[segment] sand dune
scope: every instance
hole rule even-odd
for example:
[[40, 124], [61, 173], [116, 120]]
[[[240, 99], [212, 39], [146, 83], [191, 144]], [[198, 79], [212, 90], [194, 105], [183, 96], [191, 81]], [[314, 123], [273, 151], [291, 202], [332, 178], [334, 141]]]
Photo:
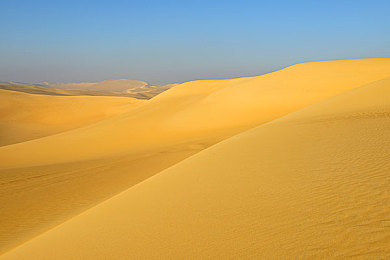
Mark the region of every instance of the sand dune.
[[26, 141], [66, 131], [72, 129], [91, 124], [96, 122], [119, 114], [128, 110], [136, 105], [141, 103], [141, 101], [133, 98], [124, 98], [118, 97], [114, 98], [106, 97], [70, 97], [39, 95], [34, 95], [12, 91], [0, 90], [0, 146]]
[[125, 94], [130, 95], [137, 98], [149, 99], [178, 84], [170, 84], [159, 86], [154, 86], [142, 81], [125, 79], [117, 79], [115, 80], [107, 80], [100, 82], [69, 83], [51, 83], [47, 82], [41, 83], [45, 86], [52, 88], [63, 89], [68, 90], [95, 91], [107, 93]]
[[32, 94], [46, 95], [55, 96], [108, 96], [108, 97], [112, 96], [117, 97], [117, 96], [122, 97], [131, 97], [139, 99], [147, 99], [152, 98], [145, 95], [136, 93], [137, 92], [131, 93], [111, 92], [105, 91], [87, 90], [65, 89], [55, 88], [51, 88], [43, 86], [25, 85], [20, 85], [0, 84], [0, 89], [20, 92]]
[[145, 82], [134, 80], [120, 79], [118, 80], [108, 80], [100, 82], [72, 83], [54, 83], [44, 82], [40, 84], [33, 84], [13, 82], [0, 82], [0, 89], [16, 91], [33, 94], [51, 95], [70, 96], [114, 96], [133, 97], [139, 99], [149, 99], [177, 85], [176, 83], [172, 84], [162, 85], [159, 86], [151, 85]]
[[143, 87], [148, 85], [148, 83], [142, 81], [125, 79], [120, 79], [116, 80], [107, 80], [100, 82], [93, 82], [71, 83], [53, 83], [45, 82], [41, 84], [51, 87], [59, 88], [64, 89], [89, 90], [109, 91], [116, 92], [125, 92], [130, 89], [135, 89]]
[[[19, 248], [10, 254], [23, 254], [30, 252], [40, 258], [83, 258], [101, 252], [108, 257], [119, 258], [131, 255], [150, 256], [177, 254], [177, 258], [196, 255], [231, 257], [243, 255], [253, 256], [263, 249], [271, 254], [271, 247], [283, 245], [289, 248], [300, 241], [304, 243], [310, 232], [297, 231], [303, 238], [297, 242], [292, 240], [293, 232], [283, 241], [277, 235], [282, 233], [263, 229], [266, 224], [281, 231], [295, 221], [304, 228], [307, 223], [301, 221], [300, 210], [313, 209], [314, 202], [308, 198], [315, 191], [305, 185], [314, 182], [319, 185], [328, 184], [325, 173], [339, 172], [339, 168], [349, 171], [356, 161], [355, 145], [363, 145], [358, 149], [373, 149], [372, 145], [385, 135], [369, 138], [373, 130], [366, 120], [375, 119], [374, 127], [386, 130], [386, 117], [374, 109], [385, 109], [386, 104], [378, 105], [377, 91], [372, 90], [373, 99], [360, 107], [355, 98], [334, 98], [335, 110], [329, 105], [316, 104], [307, 109], [256, 129], [256, 137], [251, 138], [240, 135], [211, 148], [132, 188], [121, 195]], [[222, 80], [195, 81], [178, 85], [122, 114], [87, 126], [51, 136], [0, 148], [1, 204], [3, 213], [0, 217], [0, 250], [9, 249], [91, 207], [115, 194], [140, 182], [217, 142], [328, 98], [390, 76], [390, 59], [366, 59], [298, 64], [276, 72], [256, 77]], [[72, 232], [77, 220], [91, 225], [70, 236], [55, 256], [43, 249], [47, 235], [55, 248], [60, 247], [58, 240], [67, 232]], [[297, 192], [304, 186], [309, 191], [292, 194], [300, 206], [296, 212], [288, 197], [291, 188], [283, 179], [296, 181]], [[350, 120], [347, 109], [364, 114], [370, 103], [378, 118], [374, 118], [370, 113], [361, 120]], [[345, 169], [332, 155], [338, 155], [335, 150], [345, 152]], [[351, 130], [357, 131], [351, 137], [364, 139], [361, 144], [346, 137]], [[322, 107], [324, 122], [318, 120], [316, 107]], [[311, 175], [322, 171], [325, 177], [317, 182]], [[325, 202], [329, 192], [337, 191], [336, 187], [327, 191], [319, 190]], [[110, 221], [99, 214], [112, 218], [119, 226], [106, 224]], [[284, 216], [292, 210], [296, 217], [289, 220]], [[85, 246], [73, 246], [72, 237]], [[119, 214], [115, 201], [125, 209]], [[328, 135], [325, 127], [334, 127], [334, 131]], [[104, 235], [111, 239], [105, 247]], [[270, 240], [260, 248], [259, 241]], [[84, 235], [91, 231], [96, 239]], [[236, 145], [234, 140], [248, 138]], [[149, 245], [157, 249], [145, 252]], [[267, 209], [268, 214], [260, 215], [262, 209]], [[123, 248], [126, 243], [132, 244], [127, 250]], [[294, 173], [304, 177], [295, 179]], [[252, 227], [259, 232], [249, 232]], [[99, 210], [106, 206], [113, 209]], [[346, 99], [351, 102], [341, 105]], [[263, 184], [263, 179], [271, 182]]]
[[204, 148], [200, 145], [183, 144], [170, 147], [165, 147], [151, 151], [135, 152], [134, 154], [123, 157], [108, 158], [90, 161], [79, 161], [61, 164], [46, 165], [0, 170], [0, 254], [53, 227], [130, 187], [190, 156]]
[[330, 258], [384, 259], [390, 256], [389, 218], [390, 214], [390, 184], [389, 180], [390, 158], [390, 77], [337, 96], [224, 141], [170, 168], [10, 252], [3, 259], [94, 259], [98, 258], [117, 259], [141, 258], [145, 259], [234, 258], [290, 259], [307, 258], [325, 259]]
[[[2, 168], [29, 166], [45, 164], [62, 163], [77, 160], [87, 160], [119, 155], [123, 155], [136, 149], [150, 149], [176, 143], [187, 142], [193, 139], [217, 141], [255, 126], [287, 114], [331, 96], [385, 77], [390, 74], [390, 59], [368, 59], [364, 60], [353, 60], [309, 63], [296, 65], [277, 72], [257, 77], [226, 80], [216, 80], [198, 81], [181, 84], [165, 92], [124, 114], [97, 124], [58, 135], [0, 149], [0, 155], [6, 162], [2, 164]], [[72, 144], [72, 149], [57, 149], [65, 145]], [[45, 147], [44, 151], [36, 147]]]

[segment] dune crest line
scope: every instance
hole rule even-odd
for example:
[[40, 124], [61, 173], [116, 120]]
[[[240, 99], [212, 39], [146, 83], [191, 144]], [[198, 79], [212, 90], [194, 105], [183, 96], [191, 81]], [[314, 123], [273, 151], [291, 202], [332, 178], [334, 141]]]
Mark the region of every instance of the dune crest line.
[[[292, 238], [298, 234], [300, 241], [314, 240], [312, 245], [300, 244], [301, 248], [308, 248], [307, 256], [348, 256], [345, 243], [355, 243], [355, 236], [364, 234], [354, 232], [353, 224], [367, 225], [367, 232], [377, 232], [377, 237], [363, 243], [376, 243], [378, 250], [383, 253], [384, 233], [374, 228], [374, 223], [367, 223], [367, 212], [376, 212], [381, 222], [388, 213], [384, 207], [387, 197], [386, 184], [379, 184], [386, 176], [383, 171], [388, 165], [386, 157], [388, 106], [386, 98], [390, 65], [390, 59], [360, 59], [299, 64], [263, 76], [223, 80], [208, 80], [183, 83], [118, 115], [83, 127], [22, 143], [0, 147], [0, 187], [2, 211], [0, 231], [1, 251], [21, 245], [3, 256], [12, 258], [30, 255], [41, 259], [92, 258], [102, 255], [113, 258], [170, 256], [174, 245], [182, 249], [175, 251], [176, 256], [191, 257], [190, 252], [200, 256], [253, 256], [262, 252], [271, 255], [275, 244], [281, 245], [281, 253], [300, 254]], [[330, 245], [329, 241], [334, 238], [343, 240], [337, 235], [340, 225], [347, 225], [353, 236], [339, 247]], [[24, 244], [23, 242], [80, 213], [89, 208], [86, 212]], [[368, 203], [373, 197], [364, 193], [361, 189], [378, 189], [379, 195], [374, 204]], [[313, 227], [318, 227], [325, 240], [315, 240]], [[361, 218], [355, 219], [340, 215], [338, 209], [347, 215], [361, 214]], [[285, 240], [270, 230], [271, 229], [287, 234]], [[313, 211], [306, 222], [302, 212]], [[346, 200], [334, 198], [334, 204], [328, 199], [338, 194]], [[359, 252], [366, 248], [359, 242], [355, 248]], [[207, 150], [202, 150], [225, 139], [225, 141]], [[125, 189], [129, 189], [112, 199], [107, 199]], [[310, 144], [321, 144], [322, 152]], [[354, 188], [343, 190], [339, 188], [349, 185]], [[178, 216], [175, 222], [170, 218], [174, 213]], [[335, 130], [331, 134], [325, 130], [330, 127]], [[374, 145], [379, 146], [380, 153], [375, 152]], [[353, 205], [352, 209], [346, 209], [346, 203]], [[45, 248], [56, 248], [51, 254]], [[158, 235], [153, 235], [151, 230], [159, 230]], [[311, 197], [324, 204], [317, 205]], [[308, 231], [300, 231], [299, 226], [305, 227]], [[360, 144], [353, 143], [355, 139], [362, 140]], [[345, 182], [335, 172], [346, 177]], [[291, 214], [291, 220], [282, 217]], [[146, 245], [156, 249], [151, 252]], [[184, 239], [184, 232], [191, 235]], [[255, 127], [271, 121], [268, 125]], [[372, 137], [376, 130], [380, 134]], [[90, 208], [105, 200], [103, 204]], [[365, 180], [368, 184], [359, 186]]]

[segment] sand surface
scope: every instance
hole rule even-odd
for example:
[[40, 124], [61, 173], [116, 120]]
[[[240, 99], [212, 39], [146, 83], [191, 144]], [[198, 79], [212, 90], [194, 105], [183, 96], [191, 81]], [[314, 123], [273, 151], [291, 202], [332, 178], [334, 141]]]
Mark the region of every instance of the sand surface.
[[[390, 75], [390, 59], [370, 59], [366, 60], [355, 60], [309, 63], [296, 65], [283, 70], [257, 77], [226, 80], [215, 80], [197, 81], [181, 84], [130, 110], [117, 116], [92, 125], [56, 135], [6, 147], [0, 148], [0, 156], [5, 161], [0, 168], [10, 168], [96, 159], [113, 156], [124, 155], [137, 149], [147, 149], [180, 143], [186, 143], [195, 139], [222, 139], [282, 116], [329, 97], [383, 78]], [[43, 146], [46, 149], [36, 149]]]
[[[317, 258], [343, 258], [355, 256], [360, 259], [389, 257], [390, 231], [390, 185], [389, 181], [390, 163], [390, 59], [367, 59], [299, 64], [264, 76], [237, 79], [198, 81], [181, 84], [119, 115], [88, 126], [51, 136], [0, 148], [2, 206], [3, 217], [0, 227], [2, 251], [18, 246], [2, 256], [6, 259], [70, 259], [189, 258], [253, 258], [274, 259]], [[51, 228], [52, 229], [25, 243], [22, 242]], [[123, 193], [97, 204], [127, 188]]]
[[120, 114], [141, 103], [142, 101], [134, 98], [116, 97], [93, 97], [79, 96], [71, 97], [47, 95], [38, 95], [0, 89], [0, 146], [26, 141], [58, 133], [94, 123], [113, 116]]
[[50, 87], [65, 89], [89, 90], [111, 91], [118, 92], [124, 92], [128, 90], [135, 89], [147, 86], [149, 84], [143, 81], [123, 79], [119, 79], [117, 80], [107, 80], [100, 82], [93, 82], [71, 83], [50, 83], [46, 82], [42, 84], [49, 86]]
[[170, 84], [158, 86], [154, 86], [142, 81], [125, 79], [116, 79], [114, 80], [107, 80], [100, 82], [93, 82], [71, 83], [52, 83], [44, 82], [43, 85], [52, 88], [70, 90], [77, 91], [75, 90], [83, 91], [109, 93], [126, 94], [138, 98], [149, 99], [178, 84]]

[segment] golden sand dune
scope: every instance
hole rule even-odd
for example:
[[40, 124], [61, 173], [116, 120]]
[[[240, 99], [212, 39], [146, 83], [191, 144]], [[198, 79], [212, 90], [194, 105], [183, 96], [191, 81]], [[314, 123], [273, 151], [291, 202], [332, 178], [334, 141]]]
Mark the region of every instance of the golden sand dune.
[[165, 147], [152, 151], [136, 152], [132, 155], [89, 161], [75, 162], [0, 170], [0, 254], [53, 227], [128, 188], [194, 154], [205, 147], [199, 145], [183, 144], [170, 147]]
[[153, 259], [229, 258], [266, 259], [344, 259], [352, 257], [359, 259], [385, 259], [390, 257], [390, 184], [389, 180], [390, 158], [390, 77], [347, 92], [231, 138], [203, 151], [89, 210], [29, 242], [4, 255], [4, 259], [128, 259], [132, 258]]
[[[244, 131], [341, 93], [390, 76], [390, 59], [367, 59], [299, 64], [279, 71], [261, 76], [237, 79], [196, 81], [179, 85], [124, 113], [88, 126], [51, 136], [0, 148], [0, 199], [1, 211], [6, 213], [0, 215], [0, 250], [6, 250], [52, 227], [121, 191], [132, 186], [213, 144]], [[129, 239], [140, 240], [133, 245], [155, 244], [160, 233], [142, 235], [143, 230], [149, 232], [145, 223], [140, 222], [143, 217], [155, 222], [157, 229], [160, 222], [155, 220], [160, 214], [171, 227], [173, 232], [189, 232], [194, 239], [174, 236], [168, 239], [170, 230], [161, 230], [164, 240], [155, 252], [167, 253], [162, 249], [173, 250], [172, 246], [188, 248], [186, 241], [194, 241], [196, 251], [207, 240], [211, 247], [205, 246], [204, 253], [209, 254], [212, 250], [221, 255], [217, 240], [227, 240], [216, 231], [212, 240], [201, 239], [205, 233], [199, 233], [199, 241], [193, 231], [199, 228], [196, 221], [211, 221], [205, 214], [217, 204], [210, 204], [210, 209], [203, 209], [203, 202], [194, 205], [205, 211], [198, 213], [206, 219], [194, 219], [194, 229], [185, 220], [192, 217], [190, 208], [193, 203], [180, 205], [184, 208], [171, 217], [187, 227], [181, 231], [175, 230], [175, 225], [168, 221], [169, 216], [173, 211], [163, 203], [159, 206], [154, 203], [154, 195], [159, 196], [164, 187], [160, 184], [152, 188], [146, 198], [138, 198], [138, 204], [131, 203], [129, 210], [133, 207], [154, 205], [145, 210], [150, 212], [149, 217], [145, 214], [128, 216], [128, 211], [117, 218], [138, 218], [139, 238], [128, 235]], [[216, 181], [224, 178], [223, 174], [217, 173], [229, 169], [227, 164], [217, 171], [218, 164], [213, 168], [195, 167], [193, 171], [200, 171], [216, 180], [210, 184], [202, 183], [207, 188], [220, 190], [235, 189], [234, 185], [221, 183], [220, 189]], [[285, 165], [283, 154], [280, 159], [265, 141], [263, 153], [270, 148], [270, 155], [258, 158], [254, 155], [247, 159], [263, 161], [265, 165]], [[187, 190], [187, 182], [178, 177], [177, 181], [170, 180], [167, 189], [177, 185], [175, 194], [167, 193], [173, 201], [172, 206], [179, 205], [175, 198], [181, 198], [181, 191]], [[273, 149], [282, 149], [284, 138], [293, 138], [289, 142], [295, 142], [293, 126], [291, 134], [283, 127], [281, 138], [277, 140], [269, 134], [262, 138], [268, 142], [282, 142]], [[235, 163], [246, 155], [244, 146], [224, 158], [220, 156], [220, 161]], [[241, 190], [240, 185], [227, 197], [216, 197], [221, 207], [226, 199], [231, 205], [242, 200], [237, 192]], [[243, 207], [235, 213], [237, 218], [256, 217], [257, 211], [251, 213], [250, 208]], [[245, 169], [251, 169], [251, 164], [239, 164], [244, 173], [244, 181], [257, 186], [259, 181], [245, 176]], [[111, 238], [120, 248], [128, 241], [118, 232], [118, 239]], [[106, 256], [114, 256], [116, 246], [104, 248]], [[94, 247], [93, 241], [102, 242], [98, 236], [88, 244], [88, 236], [84, 245]], [[327, 141], [325, 133], [318, 146]], [[178, 256], [185, 255], [184, 251], [178, 250]], [[78, 254], [72, 248], [68, 254]], [[247, 173], [255, 174], [257, 167]], [[236, 172], [232, 165], [232, 171], [227, 177]], [[141, 248], [137, 253], [147, 253]], [[144, 187], [148, 181], [136, 187]], [[210, 155], [208, 159], [212, 162], [214, 157]], [[316, 143], [311, 143], [312, 148], [316, 148]], [[171, 238], [177, 245], [170, 244]], [[300, 156], [298, 152], [290, 157]], [[113, 235], [103, 227], [109, 236]], [[127, 225], [123, 231], [129, 231]], [[206, 191], [207, 196], [214, 197]], [[125, 253], [119, 249], [118, 254]], [[251, 201], [241, 203], [256, 203]]]
[[[226, 80], [217, 80], [197, 81], [181, 84], [121, 115], [84, 128], [50, 137], [0, 149], [0, 155], [5, 161], [1, 168], [7, 168], [69, 162], [74, 161], [97, 159], [106, 157], [122, 155], [137, 149], [151, 149], [176, 143], [188, 142], [194, 139], [212, 143], [260, 124], [274, 119], [319, 101], [323, 99], [380, 79], [390, 75], [390, 59], [368, 59], [364, 60], [353, 60], [309, 63], [296, 65], [280, 71], [257, 77]], [[46, 147], [38, 150], [37, 147]]]
[[38, 95], [33, 95], [14, 91], [0, 90], [0, 146], [34, 139], [46, 136], [87, 125], [119, 114], [128, 110], [142, 101], [132, 98], [112, 97], [71, 97]]

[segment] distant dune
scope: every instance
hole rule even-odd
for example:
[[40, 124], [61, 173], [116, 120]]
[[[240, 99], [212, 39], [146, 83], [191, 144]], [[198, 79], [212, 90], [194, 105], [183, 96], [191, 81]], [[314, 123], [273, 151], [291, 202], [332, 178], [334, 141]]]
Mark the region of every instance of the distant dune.
[[[192, 139], [217, 141], [250, 128], [277, 118], [324, 99], [346, 91], [383, 78], [390, 74], [390, 59], [367, 59], [365, 60], [356, 60], [321, 62], [300, 64], [272, 73], [257, 77], [222, 80], [215, 80], [195, 81], [181, 84], [163, 93], [135, 108], [114, 118], [84, 128], [54, 136], [32, 141], [28, 143], [1, 149], [0, 155], [7, 160], [3, 167], [30, 166], [51, 163], [59, 163], [77, 160], [88, 160], [111, 156], [124, 155], [137, 149], [154, 149], [154, 147], [186, 142]], [[77, 148], [77, 152], [58, 148], [71, 143]], [[36, 147], [47, 147], [43, 151]]]
[[108, 80], [100, 82], [84, 83], [53, 83], [45, 82], [41, 84], [51, 87], [66, 89], [91, 90], [105, 91], [118, 92], [125, 92], [128, 90], [135, 89], [147, 86], [149, 84], [143, 81], [123, 79], [119, 79], [117, 80]]
[[[0, 215], [0, 250], [6, 251], [15, 246], [20, 246], [4, 255], [4, 259], [45, 259], [212, 258], [268, 258], [272, 259], [297, 258], [377, 258], [389, 255], [389, 232], [386, 222], [390, 217], [390, 198], [388, 176], [390, 165], [390, 141], [388, 133], [390, 129], [390, 59], [362, 59], [298, 64], [276, 72], [260, 76], [234, 79], [194, 81], [178, 85], [116, 116], [66, 132], [18, 144], [0, 147], [0, 204], [4, 213]], [[23, 242], [49, 229], [49, 231], [27, 242]], [[124, 190], [121, 194], [107, 199]]]
[[58, 133], [90, 124], [108, 118], [126, 111], [143, 101], [134, 98], [120, 97], [95, 97], [77, 96], [71, 97], [47, 95], [35, 95], [19, 92], [3, 90], [0, 89], [0, 146], [26, 141]]
[[129, 94], [137, 98], [144, 98], [148, 99], [168, 89], [177, 84], [171, 84], [160, 86], [154, 86], [142, 81], [123, 79], [119, 79], [115, 80], [108, 80], [100, 82], [86, 83], [53, 83], [45, 82], [41, 84], [48, 87], [61, 89], [74, 90], [83, 90], [105, 92], [111, 92], [118, 93]]
[[114, 92], [93, 91], [91, 90], [71, 90], [67, 89], [51, 88], [43, 86], [27, 85], [18, 85], [4, 84], [0, 84], [0, 89], [5, 90], [14, 91], [32, 94], [48, 95], [61, 96], [112, 96], [129, 97], [133, 97], [139, 99], [148, 99], [151, 98], [144, 95], [132, 94]]
[[265, 258], [269, 259], [300, 258], [344, 258], [379, 259], [390, 255], [388, 220], [390, 213], [389, 171], [390, 167], [390, 77], [340, 95], [229, 139], [186, 160], [90, 210], [10, 252], [4, 259], [22, 259], [27, 256], [36, 259], [95, 259], [103, 256], [110, 259], [141, 258], [145, 259], [234, 258]]
[[134, 80], [121, 79], [119, 80], [109, 80], [101, 82], [91, 83], [54, 83], [44, 82], [40, 84], [33, 84], [14, 82], [0, 82], [0, 89], [16, 91], [34, 94], [50, 95], [71, 96], [114, 96], [133, 97], [139, 99], [149, 99], [179, 84], [170, 84], [159, 86], [148, 85], [148, 83]]

